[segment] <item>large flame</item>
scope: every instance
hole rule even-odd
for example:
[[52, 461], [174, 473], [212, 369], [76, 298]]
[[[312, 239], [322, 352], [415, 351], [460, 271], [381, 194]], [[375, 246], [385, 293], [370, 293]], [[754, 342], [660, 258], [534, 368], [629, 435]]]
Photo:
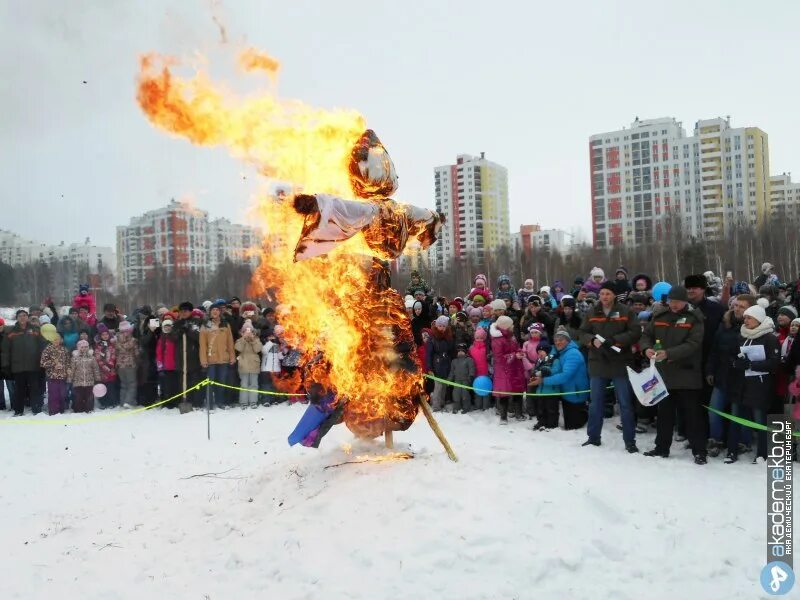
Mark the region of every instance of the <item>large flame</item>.
[[[236, 157], [255, 164], [263, 175], [292, 184], [286, 199], [262, 198], [255, 213], [274, 243], [265, 243], [260, 267], [254, 277], [253, 291], [260, 294], [273, 289], [278, 301], [288, 309], [279, 316], [291, 343], [305, 351], [308, 360], [321, 351], [324, 360], [311, 364], [312, 378], [347, 401], [344, 418], [351, 430], [363, 436], [379, 435], [385, 428], [404, 429], [414, 420], [417, 408], [412, 399], [422, 391], [419, 373], [410, 372], [397, 353], [398, 341], [412, 343], [410, 324], [400, 296], [393, 290], [376, 290], [373, 278], [378, 275], [363, 254], [369, 252], [361, 235], [350, 240], [327, 256], [294, 263], [294, 244], [300, 235], [303, 218], [292, 209], [291, 195], [301, 189], [309, 193], [330, 193], [346, 197], [352, 195], [348, 162], [355, 144], [366, 128], [365, 119], [355, 110], [328, 110], [311, 107], [301, 101], [278, 98], [271, 89], [241, 99], [219, 91], [201, 71], [184, 80], [173, 73], [174, 63], [155, 54], [142, 57], [137, 98], [142, 109], [153, 124], [199, 145], [226, 147]], [[249, 49], [240, 58], [241, 65], [276, 73], [278, 61]]]

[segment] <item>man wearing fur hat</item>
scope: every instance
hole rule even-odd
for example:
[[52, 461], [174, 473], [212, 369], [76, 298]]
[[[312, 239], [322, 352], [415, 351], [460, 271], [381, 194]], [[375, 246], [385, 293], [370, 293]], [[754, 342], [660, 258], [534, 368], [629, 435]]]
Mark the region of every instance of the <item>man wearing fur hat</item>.
[[774, 273], [775, 266], [768, 262], [766, 262], [761, 265], [761, 274], [757, 277], [753, 283], [757, 291], [763, 286], [769, 284], [773, 278], [777, 279]]
[[628, 307], [616, 300], [616, 287], [610, 282], [605, 282], [600, 291], [599, 302], [589, 310], [580, 328], [582, 345], [589, 349], [590, 398], [589, 419], [587, 429], [588, 440], [582, 445], [600, 446], [603, 423], [606, 388], [613, 382], [615, 396], [619, 404], [626, 450], [630, 453], [638, 452], [635, 437], [635, 421], [631, 390], [628, 380], [626, 367], [633, 362], [631, 347], [640, 339], [642, 332], [637, 320], [633, 318]]

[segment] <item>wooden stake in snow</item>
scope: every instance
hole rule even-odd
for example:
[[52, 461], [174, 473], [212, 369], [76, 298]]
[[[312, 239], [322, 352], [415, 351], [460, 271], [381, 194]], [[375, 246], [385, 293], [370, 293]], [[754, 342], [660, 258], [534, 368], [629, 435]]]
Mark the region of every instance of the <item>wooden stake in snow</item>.
[[426, 398], [423, 395], [420, 399], [420, 404], [429, 424], [437, 437], [442, 444], [451, 460], [458, 463], [458, 458], [452, 449], [435, 419]]
[[388, 423], [385, 423], [384, 435], [385, 441], [385, 447], [388, 449], [393, 449], [393, 431], [388, 427]]

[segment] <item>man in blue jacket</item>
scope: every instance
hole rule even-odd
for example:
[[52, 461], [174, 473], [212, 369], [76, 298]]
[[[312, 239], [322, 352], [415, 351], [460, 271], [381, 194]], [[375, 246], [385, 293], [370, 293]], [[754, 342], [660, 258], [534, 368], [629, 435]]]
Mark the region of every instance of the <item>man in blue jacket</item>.
[[587, 418], [586, 403], [588, 399], [589, 379], [585, 360], [578, 346], [571, 338], [569, 332], [565, 329], [558, 329], [554, 335], [554, 343], [556, 350], [554, 365], [551, 375], [532, 379], [532, 385], [556, 386], [562, 391], [562, 406], [565, 429], [576, 429], [581, 428], [586, 424]]

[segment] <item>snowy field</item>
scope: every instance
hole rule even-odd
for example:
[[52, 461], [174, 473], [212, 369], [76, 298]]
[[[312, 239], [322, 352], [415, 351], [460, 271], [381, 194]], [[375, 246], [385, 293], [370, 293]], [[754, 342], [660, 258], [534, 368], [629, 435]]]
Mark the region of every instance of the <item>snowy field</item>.
[[[318, 450], [287, 446], [286, 438], [305, 407], [285, 406], [243, 411], [238, 409], [212, 414], [212, 441], [206, 441], [206, 414], [158, 410], [119, 420], [68, 426], [0, 424], [0, 515], [2, 599], [132, 599], [155, 598], [214, 600], [261, 598], [565, 599], [749, 599], [766, 597], [757, 581], [765, 558], [765, 468], [743, 461], [730, 467], [717, 458], [704, 467], [694, 466], [686, 450], [674, 448], [669, 460], [625, 454], [619, 432], [607, 420], [603, 447], [580, 448], [585, 432], [531, 432], [528, 423], [499, 427], [493, 415], [437, 415], [461, 462], [451, 463], [421, 415], [409, 431], [395, 434], [395, 451], [411, 450], [414, 460], [323, 467], [355, 458], [357, 454], [386, 452], [381, 442], [355, 442], [344, 426], [334, 428]], [[653, 433], [639, 438], [642, 451], [651, 448]], [[225, 472], [215, 478], [189, 476]], [[352, 456], [342, 449], [353, 442]]]

